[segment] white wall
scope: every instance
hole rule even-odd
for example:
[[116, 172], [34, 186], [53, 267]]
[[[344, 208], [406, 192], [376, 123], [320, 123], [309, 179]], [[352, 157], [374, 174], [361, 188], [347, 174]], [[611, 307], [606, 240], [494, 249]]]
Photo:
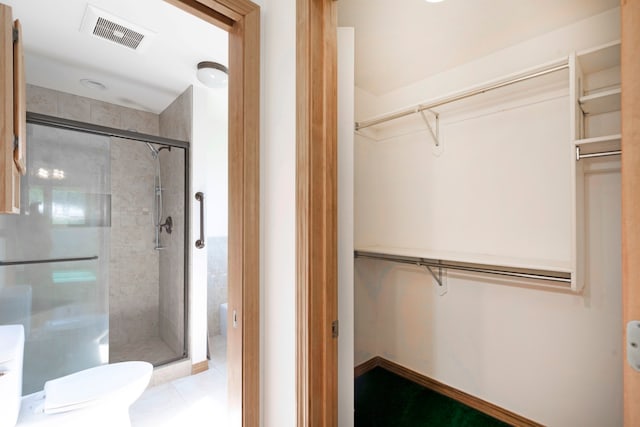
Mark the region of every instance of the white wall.
[[194, 244], [199, 238], [200, 206], [195, 197], [195, 192], [203, 192], [205, 196], [205, 228], [207, 235], [222, 236], [227, 234], [227, 216], [226, 201], [228, 196], [227, 181], [227, 125], [228, 93], [227, 88], [212, 90], [198, 84], [193, 87], [193, 117], [191, 150], [190, 191], [189, 196], [191, 224], [189, 244], [190, 258], [189, 311], [190, 357], [193, 364], [206, 360], [207, 350], [207, 331], [208, 327], [207, 316], [207, 252], [210, 248], [197, 249]]
[[296, 36], [296, 0], [258, 0], [262, 14], [261, 29], [262, 55], [261, 106], [261, 271], [261, 342], [262, 426], [292, 427], [296, 425], [295, 348], [295, 189], [296, 140], [295, 136]]
[[[532, 288], [488, 276], [447, 273], [449, 292], [438, 297], [428, 273], [418, 268], [370, 260], [357, 260], [355, 271], [356, 320], [355, 363], [359, 364], [373, 356], [378, 355], [546, 425], [561, 426], [613, 426], [622, 424], [621, 318], [620, 187], [619, 159], [591, 160], [585, 180], [587, 195], [587, 271], [584, 295], [574, 295]], [[378, 98], [373, 103], [369, 94], [356, 90], [356, 105], [366, 102], [370, 113], [373, 105], [379, 114], [413, 104], [555, 59], [573, 50], [594, 46], [619, 38], [619, 9], [614, 10], [502, 51]], [[418, 142], [389, 146], [356, 136], [355, 202], [356, 246], [376, 243], [376, 233], [384, 223], [384, 215], [371, 219], [373, 212], [382, 208], [371, 196], [380, 192], [381, 186], [406, 168], [419, 167], [420, 160], [410, 164], [408, 159], [423, 158], [425, 153], [415, 152]], [[409, 150], [395, 163], [388, 159], [383, 169], [379, 160], [395, 148]], [[395, 192], [414, 192], [405, 195], [407, 200], [421, 198], [421, 193], [414, 188], [397, 186]], [[390, 227], [397, 227], [409, 237], [411, 233], [396, 218]], [[357, 107], [356, 112], [359, 119], [369, 118]], [[468, 142], [472, 143], [475, 134], [468, 132]], [[543, 171], [545, 159], [536, 161]], [[463, 176], [459, 180], [474, 180], [473, 176]]]
[[338, 28], [338, 59], [337, 63], [338, 83], [338, 243], [338, 310], [339, 328], [338, 351], [338, 421], [340, 427], [354, 426], [354, 383], [353, 379], [354, 351], [354, 268], [353, 258], [354, 242], [353, 213], [354, 181], [353, 177], [354, 153], [354, 136], [353, 132], [354, 114], [354, 88], [355, 36], [353, 28]]

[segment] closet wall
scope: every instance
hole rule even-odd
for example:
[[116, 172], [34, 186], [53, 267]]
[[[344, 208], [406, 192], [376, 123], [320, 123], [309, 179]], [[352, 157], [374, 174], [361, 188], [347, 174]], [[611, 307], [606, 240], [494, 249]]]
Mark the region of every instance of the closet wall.
[[[546, 425], [622, 425], [622, 405], [620, 203], [620, 165], [618, 157], [582, 160], [585, 169], [586, 257], [584, 292], [576, 294], [533, 287], [529, 283], [485, 275], [447, 271], [448, 292], [440, 297], [430, 274], [424, 268], [358, 258], [355, 263], [355, 365], [378, 355]], [[357, 134], [355, 142], [355, 249], [374, 244], [408, 247], [428, 247], [423, 238], [433, 236], [439, 249], [473, 253], [512, 252], [521, 259], [546, 257], [564, 262], [569, 258], [570, 222], [569, 103], [567, 90], [550, 83], [543, 95], [533, 93], [526, 99], [509, 99], [510, 108], [473, 105], [456, 113], [460, 124], [443, 128], [442, 147], [436, 149], [419, 123], [396, 123], [383, 131], [388, 138], [376, 141]], [[363, 120], [558, 59], [570, 53], [619, 39], [619, 9], [615, 9], [499, 52], [380, 97], [356, 89], [356, 120]], [[490, 152], [486, 158], [466, 155], [464, 146], [447, 145], [449, 140], [471, 145], [484, 135], [521, 125], [526, 146], [515, 140], [512, 148], [527, 156], [498, 170]], [[466, 189], [491, 175], [495, 190], [504, 196], [498, 201]], [[511, 192], [508, 173], [530, 183], [538, 191], [535, 195]], [[511, 224], [500, 221], [493, 230], [486, 227], [490, 208], [496, 208]], [[529, 209], [505, 213], [511, 206], [505, 200], [530, 197]], [[456, 215], [469, 229], [453, 227], [444, 235], [438, 221], [449, 221]], [[439, 209], [443, 195], [434, 192], [452, 190], [445, 196], [456, 209]], [[437, 168], [445, 153], [447, 181], [433, 182], [442, 177]], [[488, 129], [479, 129], [473, 122], [488, 124], [492, 114], [499, 114]], [[484, 177], [468, 171], [481, 171], [483, 162], [487, 165]], [[548, 149], [530, 146], [537, 140]], [[424, 182], [434, 183], [426, 192]], [[474, 204], [466, 204], [470, 197], [475, 198]], [[608, 120], [620, 120], [614, 114]]]

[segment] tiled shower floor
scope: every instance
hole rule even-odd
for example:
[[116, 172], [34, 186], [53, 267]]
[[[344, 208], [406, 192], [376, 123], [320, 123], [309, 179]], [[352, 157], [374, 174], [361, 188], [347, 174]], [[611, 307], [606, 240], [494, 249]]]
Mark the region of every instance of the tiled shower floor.
[[180, 355], [173, 351], [160, 337], [155, 337], [147, 340], [130, 343], [117, 345], [111, 344], [109, 347], [109, 362], [114, 363], [124, 361], [140, 360], [149, 362], [155, 365], [168, 360], [174, 359]]

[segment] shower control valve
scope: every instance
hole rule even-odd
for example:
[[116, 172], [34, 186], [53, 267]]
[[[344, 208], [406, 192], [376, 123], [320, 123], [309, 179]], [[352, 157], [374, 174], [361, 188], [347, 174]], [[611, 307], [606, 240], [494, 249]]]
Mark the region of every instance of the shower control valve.
[[172, 217], [170, 216], [168, 216], [165, 221], [165, 222], [159, 225], [160, 233], [164, 229], [168, 235], [172, 233], [173, 224]]

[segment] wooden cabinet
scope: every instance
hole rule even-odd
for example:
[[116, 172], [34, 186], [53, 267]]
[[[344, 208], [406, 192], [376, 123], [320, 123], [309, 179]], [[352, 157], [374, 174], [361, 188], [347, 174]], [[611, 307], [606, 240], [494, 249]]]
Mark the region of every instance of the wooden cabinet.
[[11, 8], [0, 3], [0, 213], [20, 213], [20, 176], [26, 174], [26, 86], [24, 74], [21, 27], [19, 21], [13, 21]]

